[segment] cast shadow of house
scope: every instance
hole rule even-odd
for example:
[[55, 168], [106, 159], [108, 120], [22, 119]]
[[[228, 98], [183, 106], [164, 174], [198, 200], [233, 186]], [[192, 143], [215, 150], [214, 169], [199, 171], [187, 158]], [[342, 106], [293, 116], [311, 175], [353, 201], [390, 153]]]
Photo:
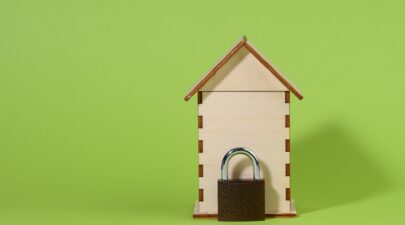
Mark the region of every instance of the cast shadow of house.
[[362, 200], [388, 191], [393, 188], [394, 184], [388, 173], [367, 155], [367, 150], [349, 129], [337, 123], [334, 123], [322, 126], [317, 130], [304, 136], [295, 142], [293, 140], [291, 149], [292, 189], [292, 196], [295, 200], [298, 213], [305, 213], [346, 204]]

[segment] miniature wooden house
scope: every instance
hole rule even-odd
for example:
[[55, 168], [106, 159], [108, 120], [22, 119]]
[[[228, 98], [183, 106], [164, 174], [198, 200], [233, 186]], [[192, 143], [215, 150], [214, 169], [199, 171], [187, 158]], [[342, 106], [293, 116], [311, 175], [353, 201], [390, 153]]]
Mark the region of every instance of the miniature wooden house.
[[[212, 70], [188, 92], [184, 100], [188, 101], [194, 94], [198, 94], [198, 117], [199, 139], [198, 143], [199, 163], [199, 196], [194, 209], [193, 217], [214, 217], [218, 214], [217, 197], [217, 181], [220, 177], [221, 161], [226, 152], [235, 147], [245, 147], [250, 149], [259, 157], [261, 169], [261, 176], [265, 179], [266, 187], [265, 211], [267, 216], [296, 216], [294, 203], [291, 197], [290, 180], [290, 91], [299, 99], [303, 98], [302, 94], [267, 60], [243, 37], [231, 50]], [[229, 163], [229, 178], [234, 179], [245, 179], [252, 178], [252, 171], [249, 158], [236, 156]]]

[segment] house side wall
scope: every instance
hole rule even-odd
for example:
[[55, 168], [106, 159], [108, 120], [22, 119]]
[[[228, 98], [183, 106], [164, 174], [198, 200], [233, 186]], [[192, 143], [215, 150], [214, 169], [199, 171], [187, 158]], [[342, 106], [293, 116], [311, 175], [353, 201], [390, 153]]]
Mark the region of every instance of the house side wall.
[[[247, 147], [256, 153], [260, 161], [261, 169], [261, 176], [265, 178], [266, 184], [266, 214], [291, 213], [289, 192], [290, 188], [289, 166], [290, 162], [289, 146], [289, 127], [286, 122], [287, 114], [289, 117], [289, 92], [279, 91], [271, 92], [199, 92], [199, 101], [198, 114], [201, 119], [199, 126], [199, 214], [217, 214], [217, 181], [220, 177], [220, 163], [226, 152], [235, 147]], [[239, 178], [252, 178], [252, 168], [251, 163], [245, 156], [237, 155], [229, 162], [229, 177], [234, 179]]]
[[244, 47], [243, 47], [230, 58], [228, 62], [219, 69], [216, 73], [199, 91], [287, 91], [288, 89], [252, 54]]

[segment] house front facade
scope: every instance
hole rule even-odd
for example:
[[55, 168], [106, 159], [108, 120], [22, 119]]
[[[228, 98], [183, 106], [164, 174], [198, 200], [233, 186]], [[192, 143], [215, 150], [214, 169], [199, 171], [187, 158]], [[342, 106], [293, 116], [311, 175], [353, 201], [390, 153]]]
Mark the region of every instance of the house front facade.
[[[198, 197], [194, 211], [194, 217], [207, 217], [216, 216], [218, 212], [217, 199], [217, 180], [220, 179], [221, 161], [226, 152], [235, 147], [244, 147], [253, 151], [259, 158], [261, 169], [261, 175], [265, 180], [265, 207], [266, 215], [292, 216], [296, 215], [294, 203], [291, 197], [290, 174], [290, 94], [294, 95], [299, 99], [303, 98], [302, 94], [263, 57], [244, 37], [231, 50], [212, 70], [187, 93], [185, 100], [189, 100], [194, 95], [198, 95], [198, 127], [199, 131], [198, 144], [199, 163], [198, 168], [199, 184]], [[253, 178], [251, 161], [247, 158], [238, 154], [231, 160], [229, 166], [229, 178], [234, 179], [249, 179]]]

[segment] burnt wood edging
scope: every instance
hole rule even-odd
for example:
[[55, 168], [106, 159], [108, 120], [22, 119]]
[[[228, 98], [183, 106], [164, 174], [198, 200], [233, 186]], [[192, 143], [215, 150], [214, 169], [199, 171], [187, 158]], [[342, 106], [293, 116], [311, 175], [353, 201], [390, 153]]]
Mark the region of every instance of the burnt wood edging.
[[198, 116], [198, 128], [203, 128], [203, 116]]
[[203, 189], [199, 189], [199, 200], [200, 202], [204, 200], [204, 190]]
[[[282, 213], [278, 214], [265, 214], [266, 218], [281, 218], [285, 217], [288, 218], [293, 217], [297, 217], [297, 214], [295, 213]], [[193, 218], [206, 219], [211, 219], [217, 218], [218, 215], [216, 214], [193, 214]]]
[[198, 151], [199, 153], [203, 153], [203, 140], [198, 140]]
[[233, 48], [205, 77], [196, 84], [193, 88], [184, 98], [186, 102], [207, 83], [216, 73], [221, 67], [229, 61], [229, 60], [240, 48], [245, 47], [250, 53], [254, 55], [257, 60], [261, 63], [288, 89], [299, 99], [302, 100], [304, 96], [288, 81], [266, 60], [249, 44], [247, 43], [247, 39], [243, 38], [237, 45], [233, 47]]
[[200, 164], [199, 165], [198, 173], [199, 177], [203, 177], [204, 173], [203, 175], [203, 166], [204, 165]]

